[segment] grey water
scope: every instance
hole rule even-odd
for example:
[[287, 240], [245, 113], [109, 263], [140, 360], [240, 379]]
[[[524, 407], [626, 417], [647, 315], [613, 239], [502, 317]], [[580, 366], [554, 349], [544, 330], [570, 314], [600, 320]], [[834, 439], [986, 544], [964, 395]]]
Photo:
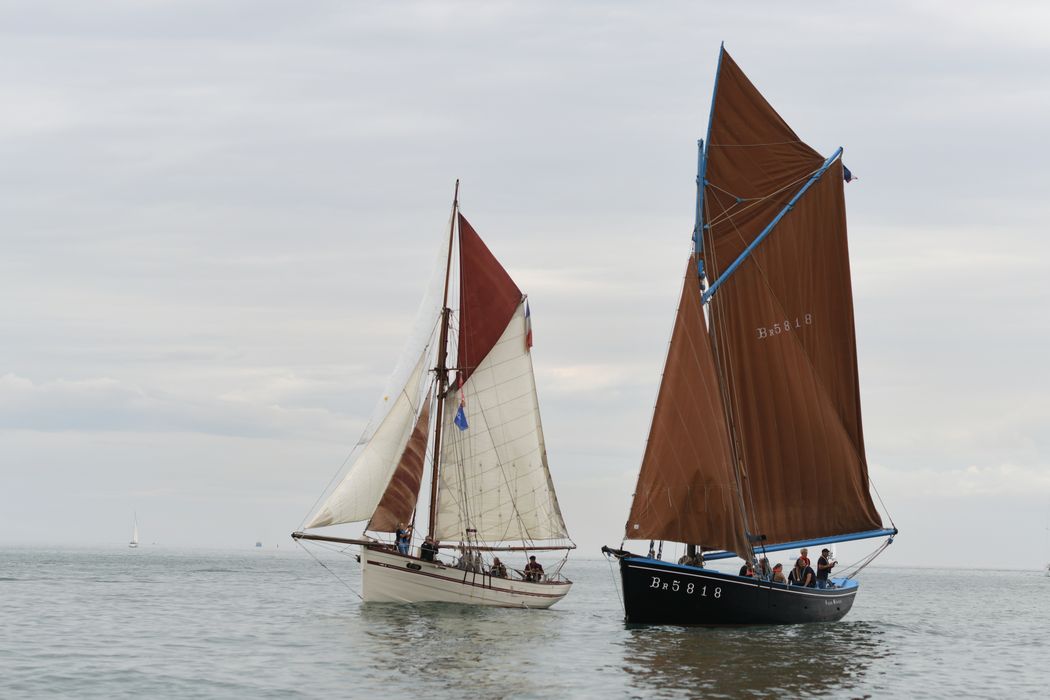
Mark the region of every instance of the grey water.
[[629, 626], [624, 623], [613, 571], [605, 560], [571, 557], [563, 572], [576, 582], [570, 595], [549, 611], [418, 605], [362, 604], [357, 596], [359, 571], [351, 556], [327, 555], [327, 570], [288, 544], [287, 550], [179, 551], [149, 546], [92, 550], [0, 548], [0, 697], [159, 698], [510, 698], [867, 697], [998, 697], [1043, 694], [1050, 683], [1050, 580], [1040, 572], [870, 568], [861, 574], [861, 591], [851, 614], [839, 623], [733, 629]]

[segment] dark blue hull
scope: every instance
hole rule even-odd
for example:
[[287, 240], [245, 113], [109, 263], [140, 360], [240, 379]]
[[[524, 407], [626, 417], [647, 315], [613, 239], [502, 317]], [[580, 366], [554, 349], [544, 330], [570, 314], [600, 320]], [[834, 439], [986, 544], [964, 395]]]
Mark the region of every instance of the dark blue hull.
[[628, 555], [620, 557], [626, 620], [632, 623], [690, 625], [758, 625], [837, 621], [849, 613], [858, 590], [856, 581], [835, 580], [839, 587], [828, 589], [803, 588], [722, 573], [714, 570], [673, 564], [653, 559]]

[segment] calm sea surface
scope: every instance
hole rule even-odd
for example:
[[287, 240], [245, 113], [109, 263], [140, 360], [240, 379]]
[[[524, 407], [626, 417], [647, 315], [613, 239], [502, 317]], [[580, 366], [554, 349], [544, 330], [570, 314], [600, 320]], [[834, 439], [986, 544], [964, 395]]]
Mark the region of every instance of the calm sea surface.
[[[1050, 685], [1050, 579], [1040, 573], [870, 568], [863, 573], [861, 592], [851, 614], [840, 623], [773, 628], [713, 629], [625, 626], [613, 576], [605, 560], [571, 559], [564, 572], [577, 583], [569, 596], [550, 611], [364, 604], [333, 575], [288, 545], [288, 550], [182, 551], [155, 548], [90, 550], [0, 549], [0, 698], [56, 697], [99, 698], [385, 698], [616, 697], [965, 697], [1042, 696]], [[357, 591], [359, 570], [351, 557], [327, 557], [334, 571]]]

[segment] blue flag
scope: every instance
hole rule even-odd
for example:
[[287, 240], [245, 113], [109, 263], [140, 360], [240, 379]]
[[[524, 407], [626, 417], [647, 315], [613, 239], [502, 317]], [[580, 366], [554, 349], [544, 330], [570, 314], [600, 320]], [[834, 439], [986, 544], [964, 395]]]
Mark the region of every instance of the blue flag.
[[464, 407], [464, 403], [461, 401], [456, 415], [454, 419], [454, 423], [461, 431], [465, 431], [469, 426], [465, 413]]

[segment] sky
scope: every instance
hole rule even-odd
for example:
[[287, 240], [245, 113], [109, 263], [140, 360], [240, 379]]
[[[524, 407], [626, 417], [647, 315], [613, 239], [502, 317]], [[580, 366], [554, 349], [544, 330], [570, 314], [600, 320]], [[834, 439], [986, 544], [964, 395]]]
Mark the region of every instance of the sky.
[[1048, 151], [1050, 147], [1050, 8], [1035, 2], [966, 7], [948, 1], [798, 6], [787, 3], [479, 2], [71, 1], [0, 3], [0, 543], [93, 546], [126, 543], [136, 512], [143, 541], [161, 546], [246, 547], [287, 542], [354, 445], [404, 345], [448, 218], [454, 181], [461, 178], [461, 208], [530, 299], [535, 339], [533, 354], [550, 464], [569, 531], [585, 557], [620, 541], [648, 429], [693, 228], [697, 137], [704, 135], [720, 41], [800, 137], [824, 154], [844, 145], [844, 161], [859, 179], [846, 187], [864, 423], [870, 475], [901, 534], [878, 562], [888, 565], [1038, 568], [1050, 561], [1050, 264]]

